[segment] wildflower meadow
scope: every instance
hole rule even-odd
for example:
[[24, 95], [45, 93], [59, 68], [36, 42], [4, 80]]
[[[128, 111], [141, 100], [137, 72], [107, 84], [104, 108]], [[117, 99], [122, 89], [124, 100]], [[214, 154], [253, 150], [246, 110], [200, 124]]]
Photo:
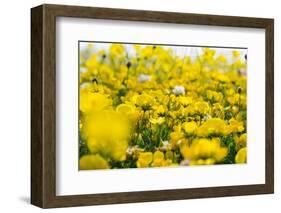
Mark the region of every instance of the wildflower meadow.
[[84, 42], [80, 42], [79, 76], [79, 170], [133, 168], [188, 166], [223, 164], [242, 164], [247, 162], [247, 57], [246, 50], [226, 48], [213, 48], [161, 45]]

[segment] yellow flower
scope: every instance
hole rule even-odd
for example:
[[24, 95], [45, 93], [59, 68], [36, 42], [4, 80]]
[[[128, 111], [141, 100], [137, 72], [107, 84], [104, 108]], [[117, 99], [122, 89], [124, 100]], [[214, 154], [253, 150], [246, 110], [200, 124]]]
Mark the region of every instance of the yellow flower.
[[197, 135], [201, 137], [205, 137], [211, 135], [226, 135], [228, 132], [228, 127], [224, 120], [217, 118], [212, 118], [208, 120], [199, 127], [197, 131]]
[[169, 150], [170, 151], [166, 151], [165, 156], [166, 159], [173, 161], [174, 157], [174, 152]]
[[99, 63], [97, 60], [97, 56], [96, 55], [92, 55], [86, 62], [86, 67], [91, 70], [93, 71], [98, 65]]
[[150, 152], [142, 152], [144, 153], [139, 153], [139, 156], [137, 162], [137, 167], [140, 168], [149, 167], [149, 164], [152, 162], [153, 158], [153, 154]]
[[116, 111], [121, 113], [128, 114], [134, 111], [134, 107], [132, 105], [126, 104], [121, 104], [116, 107]]
[[153, 161], [152, 166], [155, 167], [159, 167], [163, 166], [164, 163], [165, 165], [165, 157], [163, 153], [164, 152], [159, 151], [155, 151], [157, 152], [154, 152], [153, 157]]
[[179, 128], [174, 128], [174, 131], [170, 133], [170, 143], [172, 147], [176, 147], [178, 145], [182, 142], [185, 141], [184, 135], [181, 131], [181, 130], [180, 126]]
[[165, 112], [166, 111], [163, 105], [155, 105], [151, 108], [153, 108], [157, 114], [159, 114], [163, 115]]
[[209, 113], [210, 109], [209, 105], [208, 103], [203, 101], [198, 101], [200, 102], [196, 102], [195, 105], [195, 109], [198, 113], [202, 114], [206, 114]]
[[79, 165], [80, 170], [87, 170], [104, 169], [109, 169], [110, 167], [107, 161], [99, 155], [97, 154], [95, 155], [85, 155], [80, 158], [79, 162], [80, 166]]
[[234, 94], [230, 96], [227, 98], [227, 101], [231, 104], [229, 105], [233, 105], [232, 106], [239, 103], [240, 95], [238, 94]]
[[155, 153], [154, 151], [153, 157], [153, 161], [151, 165], [153, 167], [159, 167], [170, 166], [172, 163], [172, 161], [168, 159], [166, 161], [164, 153], [160, 151], [156, 151]]
[[226, 83], [230, 82], [230, 78], [226, 75], [222, 73], [218, 72], [217, 72], [213, 74], [213, 78], [214, 78], [218, 81], [225, 83]]
[[153, 124], [163, 124], [165, 122], [165, 118], [163, 117], [160, 117], [156, 118], [150, 118], [149, 121]]
[[132, 99], [133, 103], [137, 105], [138, 106], [151, 106], [154, 102], [154, 100], [152, 96], [145, 94], [140, 94], [142, 95], [137, 95], [132, 97]]
[[181, 104], [185, 106], [186, 106], [192, 103], [193, 101], [191, 97], [182, 96], [181, 95], [178, 99], [180, 103]]
[[216, 53], [216, 51], [212, 49], [208, 48], [203, 48], [203, 56], [202, 54], [203, 59], [208, 61], [209, 64], [213, 58], [213, 57]]
[[153, 51], [153, 47], [151, 46], [147, 46], [143, 48], [140, 50], [140, 56], [143, 58], [148, 58], [152, 57]]
[[223, 55], [219, 55], [216, 60], [220, 63], [226, 63], [227, 62], [227, 58]]
[[234, 57], [236, 58], [240, 56], [240, 52], [236, 50], [232, 51], [233, 58]]
[[247, 148], [243, 148], [239, 150], [235, 157], [235, 162], [238, 164], [242, 164], [247, 162]]
[[121, 56], [124, 52], [125, 50], [124, 46], [121, 44], [112, 44], [110, 48], [110, 53], [115, 57]]
[[244, 130], [244, 125], [243, 121], [239, 121], [233, 118], [232, 117], [229, 121], [229, 131], [232, 132], [243, 132]]
[[217, 138], [208, 139], [204, 138], [200, 138], [198, 139], [194, 139], [191, 144], [192, 145], [185, 144], [180, 147], [180, 150], [182, 154], [185, 159], [190, 161], [190, 165], [194, 165], [211, 164], [222, 161], [227, 155], [228, 153], [228, 149], [220, 146], [220, 140]]
[[134, 122], [139, 118], [140, 114], [140, 113], [133, 104], [129, 103], [131, 104], [121, 104], [116, 107], [116, 111], [121, 114], [128, 117], [132, 122]]
[[95, 46], [91, 43], [89, 43], [88, 45], [87, 43], [87, 48], [90, 49], [91, 49]]
[[112, 103], [110, 99], [109, 99], [103, 94], [90, 92], [90, 91], [85, 89], [81, 89], [80, 92], [80, 110], [85, 113], [87, 113], [95, 111], [99, 111], [104, 109], [110, 107]]
[[214, 103], [216, 104], [213, 104], [212, 111], [212, 117], [221, 118], [219, 119], [224, 119], [225, 115], [225, 113], [224, 109], [222, 105], [218, 103]]
[[192, 134], [196, 131], [198, 127], [196, 122], [192, 121], [191, 122], [187, 122], [183, 123], [183, 127], [184, 131], [188, 134]]
[[216, 163], [215, 159], [211, 158], [206, 158], [208, 159], [200, 159], [193, 161], [192, 160], [189, 164], [190, 166], [199, 165], [212, 165]]
[[212, 100], [216, 102], [220, 102], [223, 98], [223, 95], [221, 93], [214, 91], [208, 90], [207, 93], [207, 98], [210, 100]]
[[245, 134], [240, 135], [240, 137], [236, 137], [235, 140], [236, 146], [236, 150], [238, 150], [242, 148], [246, 147], [247, 143], [247, 133], [243, 133]]
[[130, 131], [130, 125], [126, 117], [114, 111], [109, 110], [107, 111], [101, 111], [90, 115], [86, 117], [83, 127], [82, 131], [83, 135], [87, 140], [87, 145], [91, 153], [97, 153], [106, 158], [113, 159], [113, 160], [122, 161], [126, 159], [126, 151], [128, 146], [128, 142]]

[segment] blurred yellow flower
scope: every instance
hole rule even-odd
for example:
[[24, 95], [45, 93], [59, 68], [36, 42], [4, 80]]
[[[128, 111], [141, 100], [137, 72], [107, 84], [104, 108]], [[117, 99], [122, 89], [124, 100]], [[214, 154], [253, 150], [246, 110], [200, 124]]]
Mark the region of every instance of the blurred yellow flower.
[[128, 114], [134, 111], [134, 106], [133, 106], [129, 104], [121, 104], [116, 107], [116, 111], [121, 113]]
[[138, 159], [137, 163], [137, 167], [140, 168], [148, 167], [151, 162], [152, 162], [153, 158], [153, 154], [150, 152], [143, 152], [145, 153], [140, 153]]
[[220, 102], [223, 98], [223, 95], [220, 93], [215, 91], [209, 90], [207, 92], [207, 98], [210, 100], [212, 100], [216, 102]]
[[240, 56], [240, 52], [235, 50], [233, 51], [232, 52], [233, 57], [235, 57], [236, 58]]
[[243, 133], [245, 134], [240, 135], [240, 137], [235, 136], [237, 137], [235, 137], [236, 149], [239, 150], [242, 148], [243, 148], [247, 146], [247, 133]]
[[244, 131], [244, 125], [243, 121], [239, 121], [233, 118], [232, 117], [229, 121], [229, 131], [232, 132], [240, 132]]
[[224, 135], [228, 134], [228, 127], [224, 120], [223, 120], [219, 118], [211, 118], [202, 124], [197, 130], [197, 135], [201, 137], [205, 137], [211, 135], [216, 135], [216, 136], [220, 135]]
[[153, 108], [153, 111], [154, 109], [156, 113], [159, 114], [164, 114], [166, 110], [163, 105], [155, 105], [151, 108]]
[[80, 166], [79, 165], [80, 170], [87, 170], [104, 169], [109, 169], [110, 167], [107, 161], [99, 155], [97, 154], [95, 155], [85, 155], [80, 158], [79, 162]]
[[130, 126], [127, 118], [123, 115], [111, 110], [107, 110], [105, 111], [101, 111], [97, 113], [93, 113], [86, 118], [82, 130], [83, 136], [87, 139], [87, 143], [89, 150], [93, 153], [97, 153], [104, 157], [104, 158], [122, 161], [126, 159], [126, 151], [128, 146], [128, 142], [130, 131]]
[[81, 89], [80, 92], [80, 110], [85, 113], [89, 113], [93, 111], [98, 111], [111, 106], [111, 100], [107, 98], [104, 94], [96, 93], [94, 93], [86, 89]]
[[112, 44], [110, 48], [110, 54], [115, 57], [122, 56], [125, 50], [124, 46], [121, 44]]
[[200, 102], [196, 102], [194, 108], [195, 106], [195, 110], [199, 113], [201, 114], [205, 114], [209, 113], [210, 109], [209, 105], [208, 103], [203, 101], [198, 101]]
[[183, 123], [183, 127], [184, 131], [188, 134], [192, 134], [195, 133], [198, 127], [196, 122], [192, 121], [191, 122], [187, 122]]
[[164, 152], [158, 151], [156, 151], [153, 155], [153, 161], [152, 166], [155, 167], [159, 167], [163, 166], [164, 163], [165, 165], [165, 157], [163, 153]]
[[153, 104], [154, 100], [152, 96], [145, 94], [140, 94], [142, 95], [137, 95], [132, 97], [132, 99], [133, 103], [137, 105], [138, 106], [143, 106], [143, 107], [147, 106], [151, 106]]
[[235, 157], [235, 162], [239, 164], [246, 163], [247, 161], [247, 148], [243, 148], [239, 150]]
[[170, 166], [172, 163], [173, 162], [169, 159], [165, 159], [165, 157], [164, 153], [160, 151], [156, 151], [155, 153], [154, 151], [153, 158], [152, 167], [157, 167]]
[[156, 118], [150, 118], [149, 121], [153, 124], [163, 124], [165, 122], [165, 118], [163, 117], [160, 117]]
[[185, 106], [186, 106], [192, 103], [193, 101], [191, 97], [182, 96], [181, 95], [178, 99], [181, 104]]
[[197, 139], [193, 140], [191, 145], [190, 146], [186, 144], [182, 145], [181, 148], [181, 152], [184, 158], [190, 161], [190, 165], [196, 165], [213, 164], [221, 161], [227, 156], [228, 152], [227, 148], [225, 147], [221, 147], [220, 142], [221, 141], [217, 138], [208, 139], [204, 138], [199, 138], [201, 139]]
[[170, 133], [170, 143], [172, 147], [178, 147], [176, 146], [186, 140], [182, 131], [181, 132], [181, 128], [175, 128], [175, 130], [174, 131]]

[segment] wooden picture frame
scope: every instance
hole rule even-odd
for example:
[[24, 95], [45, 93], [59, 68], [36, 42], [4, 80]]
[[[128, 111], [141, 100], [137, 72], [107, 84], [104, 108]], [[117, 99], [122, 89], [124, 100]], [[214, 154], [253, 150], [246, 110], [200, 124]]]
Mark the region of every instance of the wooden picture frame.
[[[147, 11], [120, 9], [98, 8], [45, 4], [31, 9], [31, 204], [44, 208], [91, 205], [123, 203], [157, 201], [212, 197], [245, 195], [273, 193], [274, 189], [274, 23], [273, 19], [209, 15]], [[153, 191], [140, 191], [116, 193], [58, 196], [56, 194], [56, 65], [56, 17], [88, 18], [118, 20], [185, 24], [238, 27], [256, 28], [265, 29], [266, 39], [266, 74], [266, 147], [265, 151], [266, 155], [266, 170], [265, 184], [200, 188], [184, 189], [177, 189]]]

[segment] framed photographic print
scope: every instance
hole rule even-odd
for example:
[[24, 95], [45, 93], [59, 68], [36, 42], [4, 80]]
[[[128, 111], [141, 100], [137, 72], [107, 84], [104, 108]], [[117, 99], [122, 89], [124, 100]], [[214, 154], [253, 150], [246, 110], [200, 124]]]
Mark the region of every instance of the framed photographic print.
[[273, 193], [274, 188], [274, 19], [176, 13], [57, 5], [42, 5], [31, 9], [31, 107], [32, 113], [31, 140], [31, 204], [44, 208], [184, 199]]

